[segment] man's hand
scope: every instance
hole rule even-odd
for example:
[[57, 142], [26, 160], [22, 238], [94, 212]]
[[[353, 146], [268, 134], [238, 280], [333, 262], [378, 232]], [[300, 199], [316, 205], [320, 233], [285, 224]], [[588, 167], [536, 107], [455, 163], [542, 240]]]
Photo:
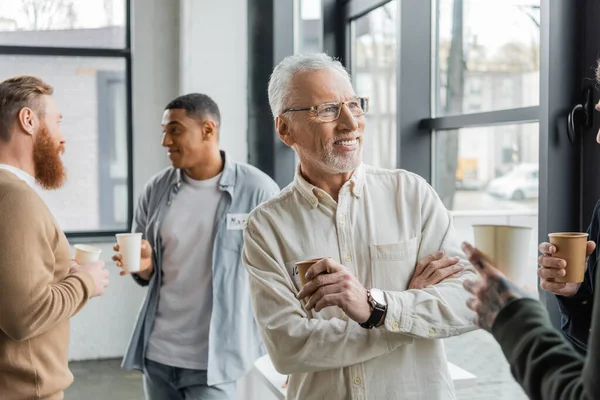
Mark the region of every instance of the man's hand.
[[443, 251], [439, 251], [422, 259], [418, 262], [411, 280], [408, 287], [410, 289], [422, 289], [430, 285], [434, 285], [455, 274], [464, 270], [464, 266], [460, 262], [460, 257], [445, 257]]
[[348, 268], [338, 263], [330, 258], [324, 258], [310, 267], [306, 274], [307, 283], [302, 288], [298, 294], [299, 299], [309, 298], [305, 308], [307, 311], [313, 309], [318, 312], [327, 307], [336, 306], [342, 309], [347, 316], [358, 323], [363, 323], [367, 321], [371, 315], [372, 310], [367, 298], [367, 290], [352, 273]]
[[[153, 273], [152, 254], [152, 248], [147, 240], [142, 240], [141, 251], [140, 270], [132, 273], [136, 274], [145, 280], [150, 280]], [[121, 254], [117, 254], [112, 257], [112, 260], [116, 262], [117, 267], [121, 268], [120, 274], [121, 276], [131, 273], [123, 267]], [[119, 252], [119, 245], [115, 244], [113, 248], [115, 252]]]
[[69, 273], [80, 271], [85, 271], [90, 274], [93, 278], [95, 283], [95, 288], [94, 293], [89, 297], [95, 297], [103, 295], [106, 287], [109, 285], [109, 271], [105, 267], [105, 262], [101, 260], [95, 262], [84, 265], [80, 265], [74, 261], [71, 264]]
[[[541, 288], [557, 295], [568, 297], [575, 295], [579, 291], [580, 283], [560, 283], [555, 281], [556, 278], [564, 277], [566, 273], [565, 269], [567, 265], [565, 260], [559, 258], [553, 257], [557, 250], [555, 246], [549, 243], [544, 242], [539, 245], [538, 250], [543, 254], [539, 256], [538, 263], [541, 268], [538, 269], [538, 276], [541, 278], [540, 283]], [[597, 246], [593, 241], [588, 241], [586, 251], [586, 270], [589, 257], [594, 251]]]
[[490, 332], [498, 314], [502, 309], [515, 300], [529, 296], [510, 281], [498, 270], [494, 267], [491, 263], [481, 252], [465, 242], [462, 247], [469, 260], [475, 267], [478, 271], [482, 279], [477, 281], [467, 280], [463, 282], [464, 289], [476, 296], [467, 300], [467, 306], [477, 314], [475, 322], [478, 326]]

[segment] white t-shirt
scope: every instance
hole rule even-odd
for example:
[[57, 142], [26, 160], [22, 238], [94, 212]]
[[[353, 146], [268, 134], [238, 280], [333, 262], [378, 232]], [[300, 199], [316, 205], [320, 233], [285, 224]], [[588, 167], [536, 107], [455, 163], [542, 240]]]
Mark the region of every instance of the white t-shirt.
[[160, 289], [158, 307], [154, 326], [150, 336], [146, 356], [150, 360], [174, 367], [205, 370], [208, 365], [208, 350], [210, 322], [212, 307], [212, 267], [213, 245], [216, 232], [216, 212], [223, 195], [218, 186], [221, 174], [207, 180], [195, 181], [184, 174], [183, 183], [177, 194], [173, 196], [170, 208], [167, 212], [160, 228], [163, 255], [162, 268], [162, 285]]

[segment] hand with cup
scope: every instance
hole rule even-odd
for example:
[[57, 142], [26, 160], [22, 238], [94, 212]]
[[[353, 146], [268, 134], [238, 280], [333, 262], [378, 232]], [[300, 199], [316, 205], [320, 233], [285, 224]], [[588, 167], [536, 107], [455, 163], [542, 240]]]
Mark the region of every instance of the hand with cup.
[[136, 274], [141, 278], [149, 281], [153, 273], [152, 256], [152, 249], [148, 241], [142, 239], [142, 233], [134, 233], [130, 234], [116, 234], [117, 242], [112, 249], [118, 253], [111, 258], [116, 262], [117, 267], [123, 269], [120, 273], [121, 276], [128, 274]]
[[541, 254], [538, 259], [539, 268], [538, 275], [541, 279], [540, 284], [541, 288], [554, 294], [561, 296], [570, 297], [575, 295], [578, 291], [585, 273], [589, 256], [594, 252], [596, 245], [593, 241], [587, 241], [587, 233], [556, 233], [550, 235], [550, 243], [546, 242], [540, 244], [538, 248]]
[[371, 308], [367, 298], [367, 290], [353, 274], [348, 268], [330, 258], [323, 258], [312, 264], [304, 275], [306, 282], [298, 294], [298, 299], [308, 299], [305, 309], [309, 311], [313, 309], [318, 312], [327, 307], [336, 306], [343, 310], [346, 315], [351, 319], [357, 322], [362, 323], [368, 320], [371, 314]]
[[75, 255], [69, 271], [71, 273], [79, 271], [84, 271], [90, 274], [93, 278], [95, 282], [95, 291], [91, 297], [96, 297], [104, 294], [105, 289], [109, 284], [109, 272], [105, 267], [105, 262], [98, 259], [102, 250], [89, 245], [81, 244], [74, 245], [75, 251]]
[[89, 245], [83, 244], [74, 245], [75, 252], [74, 259], [79, 265], [83, 265], [94, 262], [98, 261], [101, 253], [101, 249]]

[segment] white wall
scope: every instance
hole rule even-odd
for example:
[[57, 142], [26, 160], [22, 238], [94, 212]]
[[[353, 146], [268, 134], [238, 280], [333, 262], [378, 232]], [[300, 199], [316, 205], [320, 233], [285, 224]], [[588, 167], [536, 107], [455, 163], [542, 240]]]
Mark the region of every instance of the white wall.
[[247, 2], [243, 0], [226, 0], [222, 1], [206, 0], [181, 0], [180, 61], [180, 93], [199, 92], [209, 95], [218, 105], [222, 114], [221, 148], [228, 152], [233, 160], [247, 161], [247, 67], [248, 63], [247, 48]]
[[[164, 150], [161, 146], [160, 121], [165, 105], [179, 94], [179, 8], [177, 2], [172, 0], [134, 0], [134, 9], [132, 25], [133, 55], [133, 123], [134, 196], [136, 200], [144, 185], [151, 176], [168, 165], [168, 159]], [[118, 357], [123, 355], [139, 308], [146, 290], [140, 287], [129, 277], [120, 277], [114, 264], [110, 259], [112, 255], [112, 243], [94, 243], [103, 250], [101, 255], [111, 272], [111, 284], [103, 297], [93, 300], [77, 315], [72, 319], [70, 349], [70, 359], [77, 360]]]

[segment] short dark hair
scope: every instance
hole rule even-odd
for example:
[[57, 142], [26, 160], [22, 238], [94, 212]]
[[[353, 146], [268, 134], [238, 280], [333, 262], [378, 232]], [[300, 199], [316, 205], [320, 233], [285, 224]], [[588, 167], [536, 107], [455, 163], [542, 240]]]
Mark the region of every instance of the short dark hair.
[[6, 142], [10, 142], [10, 129], [21, 109], [28, 107], [34, 110], [41, 119], [45, 115], [45, 109], [40, 100], [41, 95], [53, 95], [53, 88], [39, 78], [32, 76], [17, 76], [0, 82], [0, 140]]
[[221, 123], [221, 115], [218, 106], [215, 101], [205, 94], [197, 93], [192, 93], [180, 96], [170, 102], [165, 108], [165, 110], [180, 109], [184, 109], [189, 117], [199, 117], [201, 118], [208, 114], [214, 118], [219, 127]]

